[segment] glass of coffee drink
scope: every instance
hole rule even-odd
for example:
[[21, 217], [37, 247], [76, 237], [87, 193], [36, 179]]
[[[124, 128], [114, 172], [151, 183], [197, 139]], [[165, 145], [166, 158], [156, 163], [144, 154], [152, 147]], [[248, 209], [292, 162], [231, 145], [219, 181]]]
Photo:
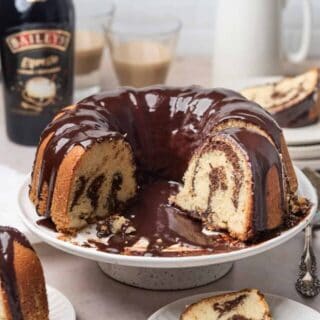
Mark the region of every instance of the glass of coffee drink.
[[176, 45], [181, 27], [180, 21], [176, 18], [170, 17], [151, 16], [147, 14], [131, 13], [130, 15], [124, 14], [115, 16], [107, 33], [107, 37], [111, 54], [113, 65], [120, 85], [136, 87], [137, 88], [157, 84], [162, 84], [165, 82], [171, 62], [174, 56]]
[[105, 0], [79, 0], [75, 1], [76, 13], [76, 28], [75, 51], [75, 99], [79, 100], [100, 91], [101, 87], [101, 65], [106, 46], [105, 36], [104, 34], [105, 30], [109, 29], [114, 13], [115, 7], [113, 2]]

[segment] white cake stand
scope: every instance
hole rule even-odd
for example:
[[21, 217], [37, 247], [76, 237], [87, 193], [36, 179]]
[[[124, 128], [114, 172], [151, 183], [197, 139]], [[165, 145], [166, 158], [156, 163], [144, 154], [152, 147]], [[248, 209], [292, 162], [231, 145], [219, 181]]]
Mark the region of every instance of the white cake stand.
[[[92, 248], [86, 248], [58, 239], [58, 233], [36, 224], [39, 219], [34, 207], [28, 196], [28, 186], [30, 182], [30, 177], [27, 178], [20, 191], [18, 200], [21, 210], [21, 218], [27, 227], [38, 237], [50, 245], [68, 253], [97, 261], [103, 272], [112, 278], [124, 283], [142, 288], [160, 290], [171, 290], [191, 288], [207, 284], [220, 278], [229, 272], [232, 267], [233, 262], [267, 251], [289, 240], [302, 230], [312, 220], [317, 208], [317, 196], [313, 187], [305, 175], [298, 169], [296, 169], [299, 185], [299, 194], [308, 198], [313, 203], [312, 208], [307, 217], [296, 226], [274, 238], [256, 245], [233, 252], [207, 255], [184, 257], [161, 257], [127, 256], [116, 254], [102, 252]], [[91, 237], [88, 234], [90, 228], [80, 232], [77, 239], [84, 240]], [[91, 231], [95, 229], [92, 225]]]

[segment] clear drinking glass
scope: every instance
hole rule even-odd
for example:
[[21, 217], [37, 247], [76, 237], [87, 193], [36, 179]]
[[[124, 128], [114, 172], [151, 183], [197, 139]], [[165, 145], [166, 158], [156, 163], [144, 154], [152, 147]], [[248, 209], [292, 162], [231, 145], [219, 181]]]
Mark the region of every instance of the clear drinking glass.
[[105, 0], [75, 0], [76, 14], [76, 30], [75, 53], [75, 97], [77, 101], [85, 97], [99, 92], [101, 88], [101, 64], [106, 45], [104, 31], [110, 27], [115, 8], [113, 2]]
[[131, 13], [130, 15], [126, 14], [114, 18], [110, 27], [107, 31], [107, 36], [113, 64], [119, 83], [123, 85], [137, 87], [142, 87], [155, 84], [161, 84], [165, 82], [171, 62], [174, 56], [177, 41], [181, 25], [178, 19], [171, 17], [156, 17], [148, 16], [137, 13]]

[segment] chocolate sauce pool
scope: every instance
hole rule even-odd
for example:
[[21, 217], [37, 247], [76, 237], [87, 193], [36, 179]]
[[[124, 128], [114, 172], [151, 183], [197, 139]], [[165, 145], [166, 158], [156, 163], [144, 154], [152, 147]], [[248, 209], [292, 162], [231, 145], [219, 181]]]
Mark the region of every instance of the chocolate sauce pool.
[[164, 256], [176, 256], [188, 254], [187, 251], [179, 253], [178, 249], [173, 252], [163, 251], [163, 249], [178, 244], [193, 250], [189, 254], [205, 254], [227, 252], [244, 248], [244, 244], [225, 235], [208, 236], [202, 233], [202, 226], [200, 221], [188, 217], [181, 211], [168, 203], [168, 198], [173, 195], [178, 191], [178, 184], [174, 182], [170, 182], [163, 180], [159, 180], [142, 186], [134, 202], [128, 206], [123, 215], [131, 221], [130, 225], [137, 229], [135, 233], [129, 235], [124, 232], [111, 236], [108, 245], [94, 240], [89, 240], [89, 244], [95, 246], [98, 250], [115, 253], [121, 253], [125, 252], [126, 248], [135, 244], [139, 239], [144, 238], [148, 239], [149, 243], [147, 250], [141, 252], [133, 250], [133, 254], [139, 255]]
[[[141, 187], [135, 200], [129, 204], [125, 210], [119, 213], [130, 221], [130, 226], [134, 227], [136, 231], [131, 234], [127, 234], [123, 231], [118, 234], [104, 237], [100, 240], [99, 237], [90, 238], [84, 243], [78, 244], [84, 247], [93, 248], [108, 253], [153, 256], [182, 256], [224, 253], [238, 250], [255, 245], [268, 240], [281, 234], [281, 232], [299, 224], [309, 211], [308, 205], [304, 211], [296, 214], [290, 214], [282, 227], [275, 230], [260, 233], [258, 237], [248, 242], [244, 242], [231, 238], [227, 233], [217, 233], [214, 235], [207, 235], [202, 232], [202, 226], [201, 222], [186, 215], [186, 213], [172, 206], [168, 202], [168, 198], [176, 193], [178, 189], [178, 183], [164, 180], [157, 180], [145, 184]], [[127, 250], [132, 246], [141, 238], [148, 239], [149, 245], [141, 250], [135, 249]], [[39, 226], [53, 230], [55, 229], [49, 217], [36, 221]], [[169, 251], [164, 249], [177, 244], [191, 250], [175, 250]]]

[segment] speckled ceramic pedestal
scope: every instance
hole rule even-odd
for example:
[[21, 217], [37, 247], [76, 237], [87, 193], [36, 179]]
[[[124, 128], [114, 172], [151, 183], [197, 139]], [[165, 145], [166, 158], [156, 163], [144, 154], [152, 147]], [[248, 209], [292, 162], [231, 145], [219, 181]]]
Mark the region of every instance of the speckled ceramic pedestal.
[[183, 268], [152, 268], [134, 267], [105, 263], [98, 263], [99, 266], [104, 273], [110, 277], [120, 282], [133, 286], [146, 289], [157, 290], [175, 290], [192, 288], [204, 285], [213, 282], [226, 275], [231, 270], [233, 263], [228, 263], [218, 264], [207, 266]]

